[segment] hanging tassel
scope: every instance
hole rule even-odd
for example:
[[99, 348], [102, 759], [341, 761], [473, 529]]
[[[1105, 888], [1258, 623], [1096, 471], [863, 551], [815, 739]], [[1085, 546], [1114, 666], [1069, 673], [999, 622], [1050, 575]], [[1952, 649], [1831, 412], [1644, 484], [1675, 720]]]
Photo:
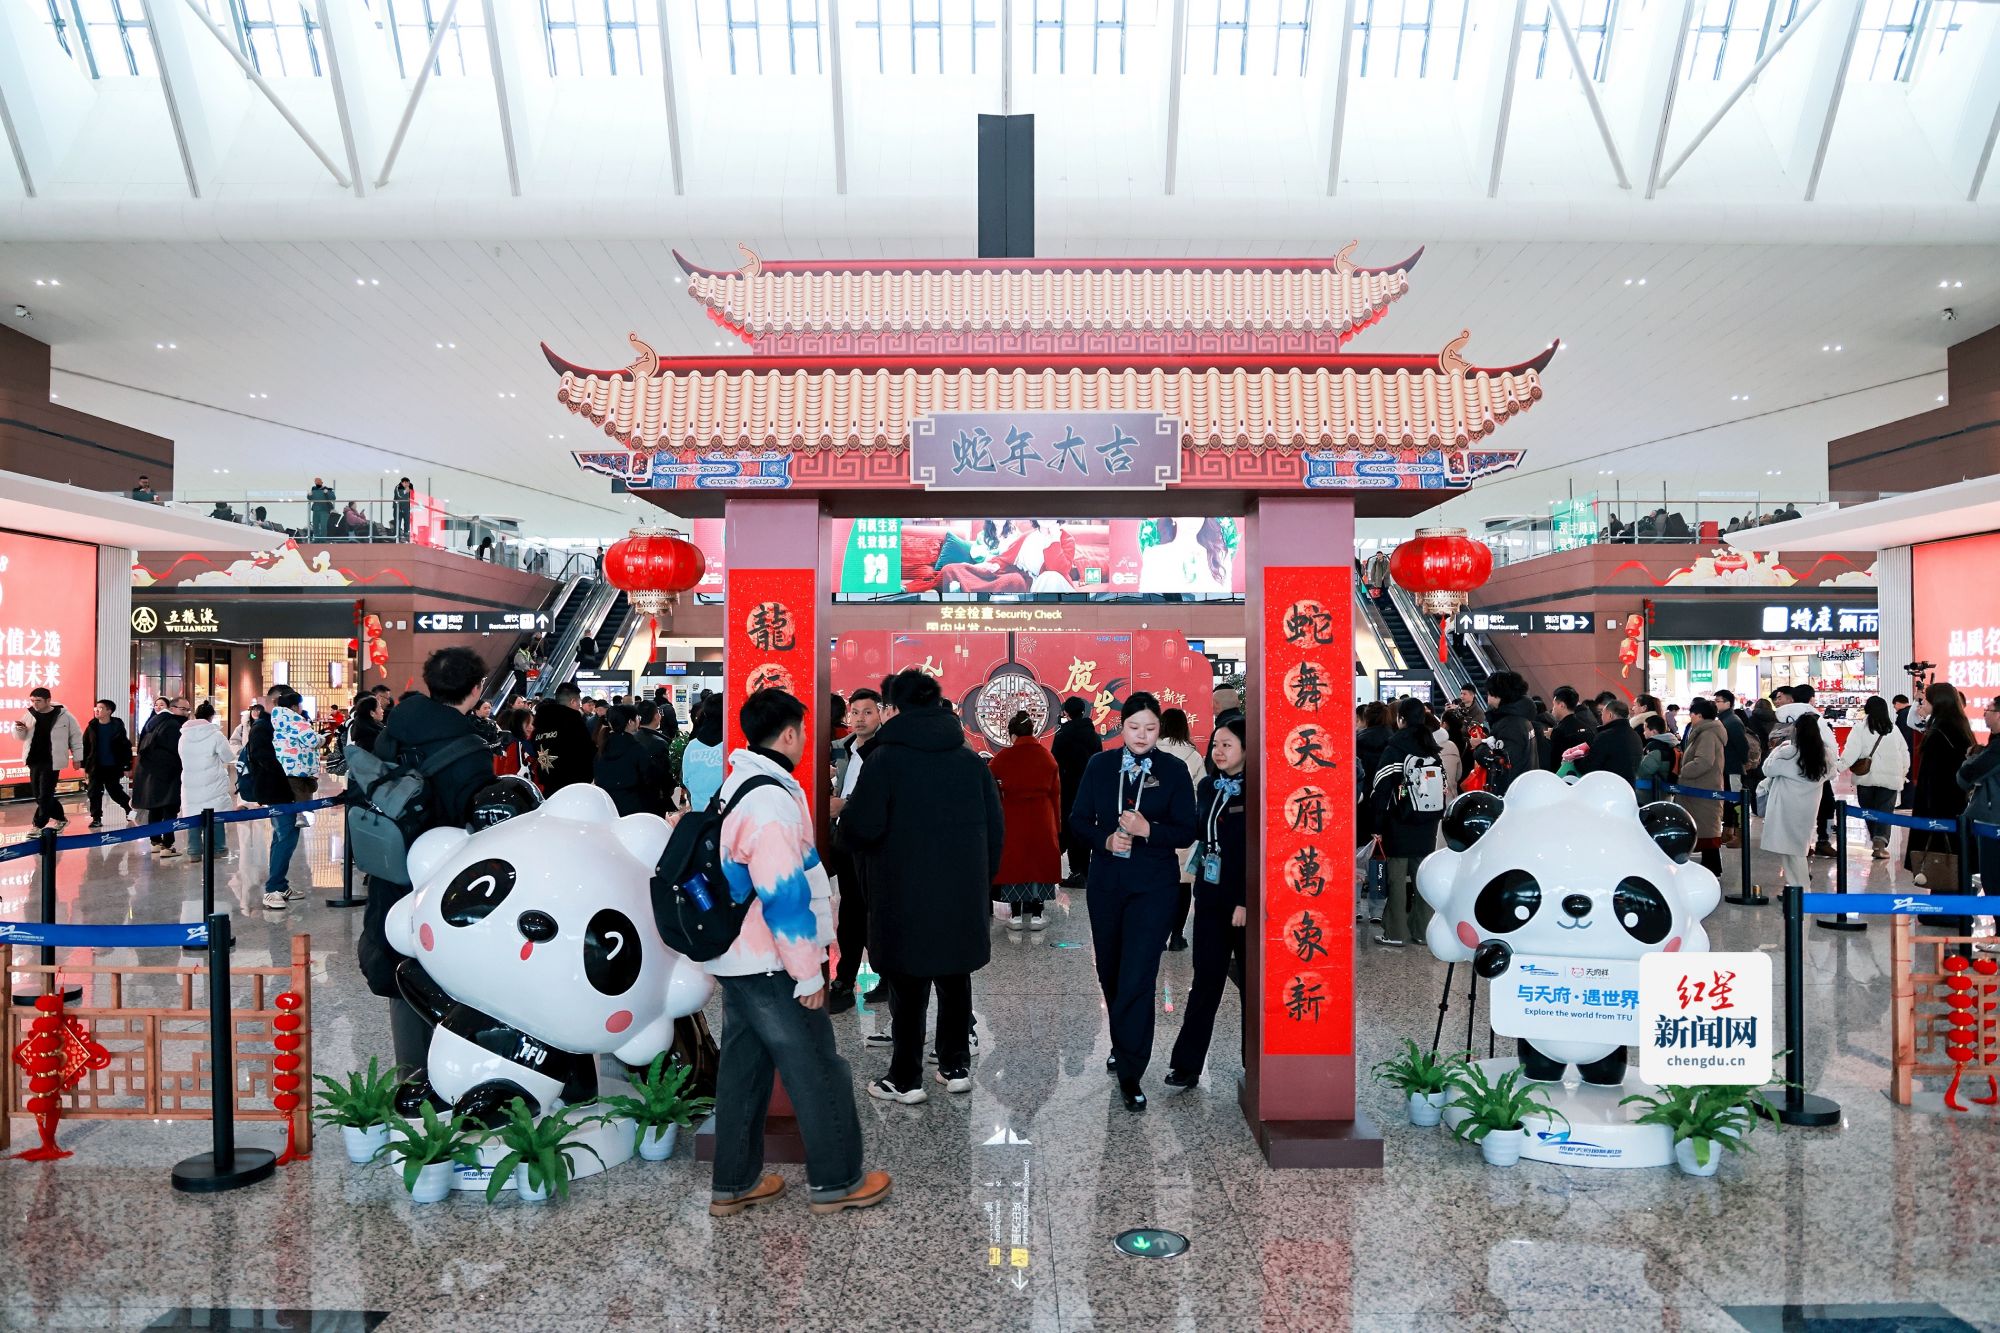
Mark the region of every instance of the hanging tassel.
[[1449, 638], [1450, 616], [1442, 616], [1440, 620], [1440, 637], [1438, 643], [1438, 659], [1441, 665], [1449, 660]]

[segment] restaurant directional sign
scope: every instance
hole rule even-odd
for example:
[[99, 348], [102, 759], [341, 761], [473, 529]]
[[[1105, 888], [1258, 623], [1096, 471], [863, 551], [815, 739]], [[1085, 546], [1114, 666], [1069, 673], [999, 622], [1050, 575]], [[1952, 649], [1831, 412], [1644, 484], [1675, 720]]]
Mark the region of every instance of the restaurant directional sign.
[[1519, 633], [1591, 633], [1595, 628], [1592, 614], [1581, 611], [1467, 611], [1458, 616], [1457, 627], [1460, 633]]
[[529, 633], [548, 629], [551, 619], [545, 614], [529, 611], [512, 612], [478, 611], [424, 611], [416, 614], [413, 621], [415, 631], [421, 633]]

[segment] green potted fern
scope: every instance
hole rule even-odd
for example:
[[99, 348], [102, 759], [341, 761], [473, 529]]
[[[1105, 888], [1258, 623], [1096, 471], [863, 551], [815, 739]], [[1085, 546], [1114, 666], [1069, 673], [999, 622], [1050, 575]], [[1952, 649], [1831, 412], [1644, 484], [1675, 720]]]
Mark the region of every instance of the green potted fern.
[[666, 1053], [657, 1054], [646, 1072], [631, 1079], [633, 1094], [607, 1097], [602, 1104], [611, 1118], [629, 1118], [638, 1125], [637, 1153], [646, 1161], [661, 1161], [673, 1156], [679, 1129], [691, 1126], [710, 1112], [714, 1099], [691, 1096], [687, 1088], [695, 1073], [688, 1065], [668, 1065]]
[[553, 1196], [567, 1199], [576, 1154], [585, 1151], [604, 1165], [598, 1151], [574, 1135], [576, 1131], [605, 1117], [571, 1118], [571, 1108], [565, 1108], [537, 1118], [518, 1096], [507, 1106], [507, 1119], [490, 1134], [508, 1150], [494, 1166], [486, 1189], [489, 1202], [496, 1199], [511, 1178], [519, 1198], [527, 1202], [542, 1202]]
[[1493, 1166], [1511, 1166], [1518, 1163], [1527, 1142], [1526, 1118], [1532, 1114], [1560, 1121], [1567, 1128], [1569, 1121], [1549, 1104], [1540, 1086], [1524, 1079], [1519, 1068], [1509, 1069], [1492, 1079], [1479, 1064], [1467, 1062], [1454, 1071], [1449, 1082], [1455, 1093], [1447, 1109], [1464, 1113], [1450, 1129], [1455, 1138], [1478, 1144], [1486, 1161]]
[[1666, 1127], [1672, 1132], [1674, 1156], [1681, 1170], [1688, 1175], [1710, 1176], [1718, 1170], [1724, 1150], [1733, 1153], [1749, 1148], [1744, 1141], [1762, 1116], [1772, 1115], [1774, 1110], [1761, 1091], [1753, 1085], [1724, 1085], [1690, 1086], [1666, 1085], [1658, 1088], [1658, 1095], [1634, 1094], [1621, 1099], [1620, 1105], [1636, 1105], [1644, 1108], [1633, 1122]]
[[315, 1122], [340, 1128], [350, 1163], [365, 1164], [378, 1160], [389, 1141], [391, 1125], [395, 1118], [394, 1098], [399, 1084], [395, 1071], [381, 1071], [378, 1060], [372, 1057], [366, 1070], [351, 1072], [344, 1083], [324, 1074], [316, 1076], [321, 1090], [314, 1116]]
[[423, 1105], [419, 1124], [399, 1117], [392, 1122], [393, 1133], [384, 1151], [391, 1161], [400, 1164], [401, 1177], [414, 1203], [432, 1203], [444, 1200], [451, 1193], [453, 1169], [459, 1165], [478, 1167], [480, 1146], [486, 1132], [466, 1116], [455, 1114], [443, 1120], [430, 1104]]
[[1463, 1052], [1440, 1058], [1435, 1052], [1423, 1052], [1412, 1039], [1405, 1038], [1401, 1054], [1373, 1066], [1371, 1073], [1374, 1080], [1405, 1093], [1408, 1121], [1418, 1127], [1432, 1127], [1439, 1123], [1453, 1073], [1469, 1059]]

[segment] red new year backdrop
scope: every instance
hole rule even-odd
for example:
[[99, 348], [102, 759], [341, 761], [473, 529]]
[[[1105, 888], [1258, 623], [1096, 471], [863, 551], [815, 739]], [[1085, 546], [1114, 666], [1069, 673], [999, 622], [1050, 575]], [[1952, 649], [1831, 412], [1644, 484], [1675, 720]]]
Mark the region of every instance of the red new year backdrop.
[[1344, 567], [1279, 567], [1264, 571], [1263, 673], [1265, 714], [1257, 738], [1262, 749], [1263, 833], [1262, 1052], [1273, 1055], [1350, 1055], [1353, 1049], [1352, 888], [1354, 790], [1350, 671], [1352, 641], [1350, 572]]
[[833, 653], [832, 688], [844, 696], [861, 687], [879, 688], [884, 676], [916, 666], [939, 678], [944, 695], [959, 713], [974, 747], [988, 753], [1006, 745], [1006, 725], [1016, 711], [1027, 710], [1045, 737], [1061, 722], [1060, 703], [1073, 695], [1088, 699], [1098, 731], [1107, 736], [1118, 729], [1117, 706], [1128, 694], [1142, 689], [1156, 694], [1164, 707], [1185, 709], [1196, 745], [1204, 748], [1211, 723], [1211, 675], [1206, 658], [1191, 649], [1183, 636], [1173, 632], [991, 631], [969, 629], [961, 632], [904, 634], [886, 630], [853, 632], [839, 636]]
[[731, 569], [727, 576], [727, 607], [725, 647], [727, 731], [731, 751], [745, 744], [737, 715], [743, 700], [760, 689], [775, 687], [791, 692], [807, 706], [807, 755], [823, 755], [826, 742], [823, 718], [826, 684], [817, 676], [817, 621], [813, 569]]
[[[48, 686], [55, 701], [71, 712], [80, 726], [89, 722], [96, 694], [97, 642], [97, 552], [95, 546], [0, 531], [0, 714], [11, 724], [27, 713], [32, 689]], [[28, 777], [22, 748], [9, 733], [0, 746], [0, 782], [22, 782]]]

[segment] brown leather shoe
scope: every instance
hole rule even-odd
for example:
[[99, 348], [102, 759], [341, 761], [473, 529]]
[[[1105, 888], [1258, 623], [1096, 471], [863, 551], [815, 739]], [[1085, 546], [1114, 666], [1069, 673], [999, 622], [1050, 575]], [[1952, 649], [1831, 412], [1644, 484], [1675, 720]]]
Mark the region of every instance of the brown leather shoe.
[[785, 1190], [785, 1180], [781, 1175], [767, 1173], [755, 1188], [726, 1200], [711, 1200], [708, 1212], [713, 1217], [722, 1217], [735, 1215], [755, 1205], [778, 1197]]
[[845, 1210], [874, 1206], [887, 1198], [891, 1190], [891, 1176], [885, 1171], [870, 1171], [863, 1178], [849, 1194], [836, 1199], [810, 1204], [811, 1212], [816, 1215], [832, 1214]]

